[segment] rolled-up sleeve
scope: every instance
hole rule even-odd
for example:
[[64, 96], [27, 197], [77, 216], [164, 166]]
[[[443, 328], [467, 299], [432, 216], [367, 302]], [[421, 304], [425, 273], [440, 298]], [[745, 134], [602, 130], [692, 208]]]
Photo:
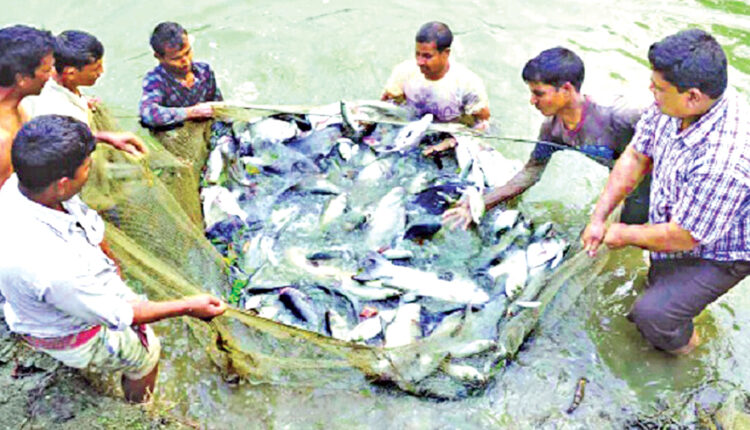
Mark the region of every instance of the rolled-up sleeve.
[[[101, 279], [93, 276], [79, 276], [68, 281], [59, 281], [42, 291], [42, 300], [53, 306], [64, 313], [77, 317], [86, 322], [97, 325], [104, 325], [113, 330], [123, 330], [132, 324], [133, 318], [133, 308], [129, 300], [137, 297], [131, 291], [132, 297], [121, 293], [130, 289], [119, 279], [111, 279], [106, 288], [102, 288]], [[118, 281], [122, 285], [117, 285]]]
[[661, 114], [661, 113], [657, 105], [653, 105], [642, 115], [636, 124], [635, 128], [635, 132], [631, 140], [631, 144], [634, 150], [651, 158], [653, 158], [654, 146], [657, 124]]
[[690, 182], [686, 184], [683, 197], [679, 199], [672, 212], [672, 220], [684, 229], [690, 232], [694, 239], [704, 245], [712, 242], [724, 236], [732, 228], [739, 217], [740, 212], [748, 203], [746, 199], [749, 193], [748, 187], [740, 181], [733, 175], [713, 173], [706, 173], [693, 175]]

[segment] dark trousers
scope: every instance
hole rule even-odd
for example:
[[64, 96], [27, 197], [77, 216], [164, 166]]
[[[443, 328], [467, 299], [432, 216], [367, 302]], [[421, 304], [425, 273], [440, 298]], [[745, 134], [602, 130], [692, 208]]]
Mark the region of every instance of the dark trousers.
[[644, 337], [657, 348], [667, 351], [672, 351], [687, 345], [693, 332], [693, 320], [706, 306], [714, 301], [750, 274], [750, 261], [722, 262], [696, 258], [684, 258], [686, 259], [652, 260], [648, 275], [648, 283], [645, 292], [637, 299], [627, 318], [634, 322]]

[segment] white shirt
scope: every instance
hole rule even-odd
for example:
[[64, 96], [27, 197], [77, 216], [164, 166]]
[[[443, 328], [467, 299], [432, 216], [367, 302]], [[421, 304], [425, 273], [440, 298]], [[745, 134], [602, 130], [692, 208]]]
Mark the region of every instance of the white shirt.
[[87, 99], [82, 95], [77, 95], [50, 78], [45, 84], [41, 92], [38, 96], [27, 96], [21, 102], [21, 106], [31, 119], [38, 116], [52, 114], [69, 116], [81, 121], [90, 126], [90, 112]]
[[76, 196], [63, 203], [66, 213], [48, 208], [26, 198], [18, 189], [18, 178], [14, 173], [0, 191], [0, 291], [6, 300], [4, 307], [6, 320], [12, 331], [37, 337], [57, 337], [79, 332], [95, 325], [104, 325], [114, 330], [122, 330], [131, 325], [133, 318], [132, 301], [139, 301], [138, 297], [121, 279], [112, 260], [103, 253], [99, 246], [104, 236], [104, 223], [100, 216]]
[[457, 120], [461, 115], [472, 115], [490, 106], [485, 88], [480, 78], [460, 63], [451, 60], [448, 72], [440, 79], [435, 81], [426, 79], [413, 59], [403, 62], [395, 67], [383, 91], [397, 97], [405, 95], [407, 106], [413, 110], [418, 118], [430, 112], [438, 122], [449, 122]]

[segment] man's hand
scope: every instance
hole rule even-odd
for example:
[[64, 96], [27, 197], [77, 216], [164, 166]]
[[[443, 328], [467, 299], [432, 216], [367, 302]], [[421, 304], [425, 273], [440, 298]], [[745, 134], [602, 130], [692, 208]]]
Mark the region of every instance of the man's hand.
[[226, 303], [215, 297], [207, 294], [203, 294], [186, 298], [188, 306], [186, 313], [189, 316], [205, 320], [209, 320], [224, 313], [227, 307]]
[[597, 221], [591, 221], [586, 227], [582, 236], [582, 242], [585, 250], [590, 257], [595, 257], [597, 250], [604, 239], [607, 231], [604, 221], [595, 220]]
[[450, 149], [455, 148], [457, 144], [457, 142], [455, 138], [451, 136], [444, 139], [439, 143], [435, 145], [431, 145], [422, 151], [423, 156], [427, 156]]
[[187, 108], [187, 119], [191, 120], [200, 119], [208, 119], [214, 117], [214, 108], [212, 104], [206, 102], [204, 103], [200, 103], [193, 106]]
[[456, 206], [444, 212], [442, 216], [442, 222], [444, 226], [448, 227], [452, 230], [459, 226], [463, 230], [467, 230], [473, 221], [469, 204], [468, 199], [462, 199]]
[[101, 103], [101, 99], [98, 97], [93, 96], [95, 97], [89, 97], [86, 99], [89, 110], [93, 112], [97, 110]]
[[615, 223], [610, 226], [607, 230], [604, 239], [604, 244], [610, 249], [619, 249], [629, 245], [630, 244], [626, 239], [625, 233], [628, 227], [626, 224], [620, 223]]
[[117, 149], [124, 151], [136, 156], [144, 155], [148, 153], [147, 147], [141, 139], [131, 132], [97, 132], [96, 137], [97, 139], [110, 144]]

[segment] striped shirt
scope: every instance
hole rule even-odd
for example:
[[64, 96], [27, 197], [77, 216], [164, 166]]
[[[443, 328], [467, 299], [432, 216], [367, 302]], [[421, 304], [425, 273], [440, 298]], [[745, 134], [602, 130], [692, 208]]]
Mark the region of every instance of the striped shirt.
[[649, 222], [653, 224], [674, 222], [689, 232], [699, 244], [694, 250], [683, 252], [652, 252], [652, 258], [661, 259], [695, 257], [719, 261], [750, 260], [750, 110], [733, 89], [727, 89], [722, 97], [697, 121], [684, 130], [679, 130], [681, 120], [662, 114], [655, 104], [638, 121], [632, 143], [636, 151], [653, 159], [653, 179], [650, 198]]

